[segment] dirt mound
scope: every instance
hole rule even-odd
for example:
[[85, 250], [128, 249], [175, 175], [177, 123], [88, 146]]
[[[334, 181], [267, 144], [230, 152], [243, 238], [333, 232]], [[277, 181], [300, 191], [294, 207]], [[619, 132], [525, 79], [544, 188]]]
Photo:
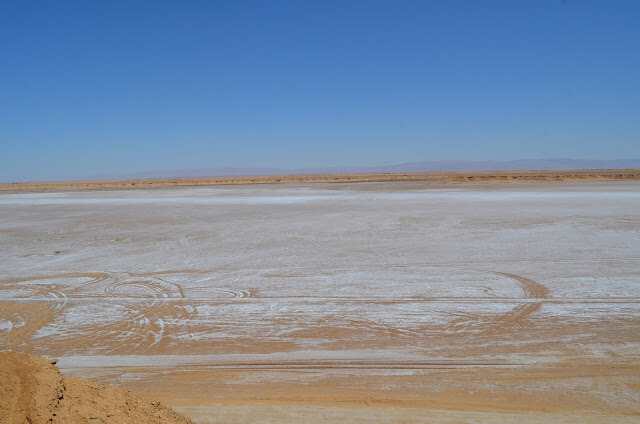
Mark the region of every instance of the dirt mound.
[[143, 423], [184, 424], [192, 422], [188, 419], [163, 406], [158, 402], [149, 401], [123, 388], [103, 384], [89, 380], [66, 377], [59, 373], [54, 361], [13, 352], [0, 352], [0, 424], [91, 423], [98, 424]]

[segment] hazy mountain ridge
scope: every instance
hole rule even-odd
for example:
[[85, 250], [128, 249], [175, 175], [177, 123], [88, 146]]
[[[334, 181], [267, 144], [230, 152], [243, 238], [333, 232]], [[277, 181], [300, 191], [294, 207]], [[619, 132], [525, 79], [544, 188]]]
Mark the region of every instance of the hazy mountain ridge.
[[640, 159], [599, 160], [556, 158], [548, 159], [526, 159], [506, 161], [473, 161], [453, 160], [412, 162], [386, 166], [360, 167], [318, 167], [289, 169], [285, 168], [234, 168], [230, 167], [212, 168], [202, 168], [111, 174], [107, 174], [91, 177], [94, 179], [166, 178], [201, 177], [214, 177], [268, 175], [332, 174], [347, 173], [447, 172], [466, 171], [548, 170], [559, 169], [621, 169], [640, 168]]

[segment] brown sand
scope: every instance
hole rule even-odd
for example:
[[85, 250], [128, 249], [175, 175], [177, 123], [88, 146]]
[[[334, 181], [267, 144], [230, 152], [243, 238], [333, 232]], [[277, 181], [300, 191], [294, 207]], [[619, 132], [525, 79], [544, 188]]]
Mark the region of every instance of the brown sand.
[[159, 402], [149, 401], [125, 389], [83, 379], [62, 376], [55, 365], [55, 361], [13, 352], [0, 352], [0, 424], [81, 423], [108, 423], [112, 424], [127, 423], [176, 423], [189, 424], [190, 420], [163, 406]]
[[[199, 363], [163, 367], [159, 358], [150, 365], [124, 366], [117, 364], [85, 368], [80, 364], [66, 364], [69, 375], [87, 375], [111, 383], [126, 383], [127, 387], [169, 405], [200, 423], [219, 422], [250, 423], [262, 418], [267, 422], [296, 423], [323, 418], [323, 422], [401, 422], [405, 423], [504, 422], [541, 423], [570, 422], [637, 422], [640, 416], [637, 404], [632, 403], [639, 393], [640, 369], [636, 348], [639, 339], [637, 315], [618, 314], [596, 323], [577, 312], [570, 320], [543, 313], [542, 308], [573, 307], [578, 311], [611, 306], [614, 300], [620, 309], [633, 308], [638, 298], [560, 298], [551, 296], [549, 287], [533, 279], [510, 273], [495, 273], [522, 288], [522, 299], [386, 298], [333, 299], [326, 302], [353, 308], [356, 303], [369, 310], [388, 309], [419, 301], [427, 312], [440, 302], [472, 302], [505, 311], [493, 314], [468, 312], [458, 320], [424, 326], [416, 323], [401, 329], [370, 320], [336, 316], [305, 322], [306, 313], [297, 312], [269, 322], [272, 328], [287, 328], [295, 321], [301, 328], [291, 335], [299, 345], [311, 345], [324, 338], [326, 348], [340, 350], [375, 348], [382, 352], [413, 345], [433, 352], [434, 359], [409, 359], [401, 356], [365, 359], [361, 357], [340, 359], [333, 354], [324, 359], [295, 355], [296, 346], [279, 337], [239, 337], [233, 342], [180, 338], [184, 326], [164, 325], [165, 338], [155, 343], [157, 316], [168, 323], [195, 301], [182, 298], [148, 307], [146, 297], [128, 301], [135, 317], [150, 317], [149, 324], [139, 324], [137, 319], [89, 327], [81, 334], [49, 337], [25, 344], [25, 340], [5, 340], [20, 350], [62, 353], [81, 347], [104, 346], [114, 355], [153, 355], [227, 354], [226, 360], [214, 359]], [[60, 422], [79, 422], [97, 414], [115, 414], [110, 422], [172, 422], [145, 420], [117, 421], [138, 412], [127, 412], [134, 397], [121, 389], [61, 376], [45, 361], [15, 354], [16, 359], [28, 362], [14, 367], [29, 370], [20, 381], [39, 381], [21, 405], [32, 405], [27, 413], [45, 415], [54, 410]], [[215, 300], [214, 305], [256, 305], [266, 301], [292, 305], [306, 300], [268, 297], [267, 293], [253, 292], [246, 296]], [[184, 317], [192, 334], [207, 334], [216, 328], [193, 313]], [[583, 334], [607, 350], [602, 356], [569, 340]], [[191, 275], [194, 282], [207, 272], [179, 270], [155, 273], [166, 280], [176, 273]], [[31, 302], [4, 302], [3, 308], [30, 311]], [[156, 404], [135, 401], [140, 414], [154, 413]], [[0, 281], [6, 289], [33, 280], [24, 278]], [[17, 372], [1, 362], [0, 381], [13, 381], [4, 374]], [[265, 355], [255, 359], [235, 355], [238, 350]], [[138, 278], [134, 286], [154, 288], [154, 284]], [[62, 385], [65, 389], [62, 405], [55, 403]], [[82, 295], [69, 293], [69, 302], [85, 299]], [[35, 327], [25, 329], [28, 335], [43, 325], [34, 320]], [[188, 296], [191, 289], [176, 287], [176, 292]], [[83, 396], [89, 391], [101, 399], [92, 401]], [[267, 355], [289, 350], [291, 354], [280, 357]], [[18, 396], [4, 393], [0, 396], [6, 401]], [[225, 316], [219, 316], [215, 324], [225, 324]], [[247, 328], [257, 324], [246, 316]], [[113, 334], [127, 334], [127, 339], [117, 338]], [[107, 285], [103, 293], [113, 292]]]
[[16, 183], [0, 183], [0, 192], [5, 191], [17, 192], [24, 191], [85, 190], [153, 188], [165, 187], [258, 184], [309, 183], [381, 182], [402, 181], [419, 181], [435, 183], [495, 183], [589, 181], [640, 180], [640, 169], [610, 169], [586, 170], [498, 171], [472, 172], [377, 173], [355, 174], [326, 174], [304, 175], [223, 177], [174, 178], [156, 179], [136, 179], [101, 181], [34, 182]]

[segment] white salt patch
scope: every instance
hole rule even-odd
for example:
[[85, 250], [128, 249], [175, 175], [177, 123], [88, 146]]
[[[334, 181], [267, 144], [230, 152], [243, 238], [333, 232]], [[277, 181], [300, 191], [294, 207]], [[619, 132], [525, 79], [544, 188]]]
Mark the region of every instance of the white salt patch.
[[0, 319], [0, 331], [10, 331], [13, 329], [13, 325], [12, 322], [4, 319]]
[[243, 192], [211, 189], [204, 191], [192, 191], [185, 189], [179, 191], [176, 197], [176, 191], [152, 191], [122, 192], [116, 191], [105, 194], [89, 192], [54, 193], [0, 194], [0, 205], [97, 205], [120, 204], [177, 204], [184, 205], [195, 204], [208, 205], [225, 204], [234, 205], [251, 204], [280, 205], [322, 201], [381, 201], [396, 202], [428, 200], [477, 201], [488, 202], [502, 201], [553, 200], [580, 200], [599, 201], [640, 200], [640, 192], [632, 191], [611, 192], [600, 191], [481, 191], [470, 189], [412, 191], [401, 193], [336, 192], [329, 190], [315, 190], [315, 194], [302, 194], [295, 190], [280, 190], [266, 188], [263, 192], [274, 193], [270, 195]]

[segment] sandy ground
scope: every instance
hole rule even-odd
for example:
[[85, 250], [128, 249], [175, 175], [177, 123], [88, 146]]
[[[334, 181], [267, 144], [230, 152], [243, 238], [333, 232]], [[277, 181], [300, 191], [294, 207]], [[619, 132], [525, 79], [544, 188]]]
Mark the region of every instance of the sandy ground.
[[49, 361], [45, 359], [13, 352], [0, 352], [0, 422], [4, 424], [83, 424], [88, 423], [119, 424], [137, 423], [170, 424], [189, 424], [192, 422], [158, 403], [160, 402], [147, 400], [119, 387], [110, 386], [89, 380], [62, 376], [55, 365], [55, 360]]
[[471, 172], [432, 172], [324, 174], [267, 176], [207, 177], [189, 178], [139, 179], [95, 181], [32, 182], [14, 183], [0, 183], [0, 192], [21, 192], [75, 190], [136, 189], [200, 186], [235, 185], [259, 184], [326, 183], [385, 182], [428, 182], [434, 184], [487, 183], [558, 182], [589, 181], [609, 181], [640, 180], [640, 169], [580, 169], [582, 170], [493, 171]]
[[300, 184], [175, 188], [156, 190], [0, 194], [0, 348], [58, 358], [62, 373], [120, 384], [160, 400], [201, 423], [250, 422], [458, 423], [463, 422], [640, 422], [640, 181], [611, 182], [439, 185], [423, 182], [336, 184]]

